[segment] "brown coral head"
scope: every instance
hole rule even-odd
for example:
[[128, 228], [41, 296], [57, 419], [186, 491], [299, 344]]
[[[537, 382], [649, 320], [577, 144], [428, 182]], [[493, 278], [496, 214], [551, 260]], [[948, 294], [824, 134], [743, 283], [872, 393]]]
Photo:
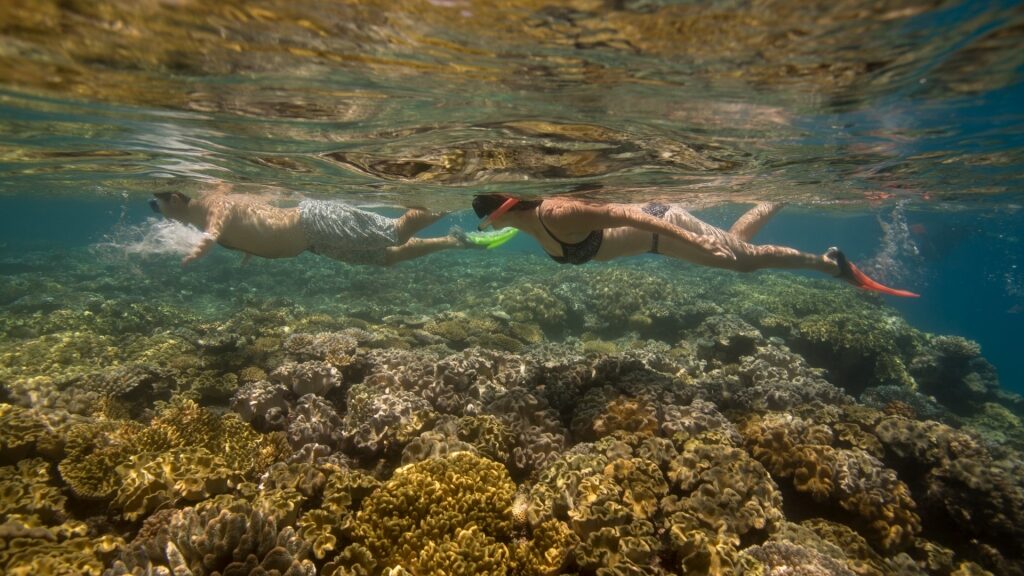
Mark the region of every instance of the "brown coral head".
[[917, 415], [914, 407], [907, 403], [899, 400], [892, 400], [883, 407], [883, 412], [889, 415], [905, 417], [909, 419], [916, 419]]

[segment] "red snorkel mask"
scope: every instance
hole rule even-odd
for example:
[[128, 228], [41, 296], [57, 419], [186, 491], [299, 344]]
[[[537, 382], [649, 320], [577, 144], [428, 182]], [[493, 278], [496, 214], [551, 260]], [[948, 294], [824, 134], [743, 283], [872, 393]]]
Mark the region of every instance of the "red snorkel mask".
[[482, 220], [478, 226], [478, 230], [483, 230], [491, 225], [492, 221], [501, 217], [505, 214], [519, 202], [519, 200], [515, 198], [508, 198], [496, 209]]

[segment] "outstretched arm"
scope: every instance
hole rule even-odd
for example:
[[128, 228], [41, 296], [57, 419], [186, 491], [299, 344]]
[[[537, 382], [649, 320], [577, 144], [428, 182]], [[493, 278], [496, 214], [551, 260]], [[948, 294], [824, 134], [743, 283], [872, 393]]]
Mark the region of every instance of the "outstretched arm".
[[544, 220], [555, 221], [566, 228], [583, 231], [601, 228], [631, 227], [657, 234], [664, 235], [678, 239], [719, 258], [736, 259], [735, 255], [727, 243], [717, 236], [695, 234], [680, 227], [650, 215], [632, 205], [620, 204], [597, 205], [580, 202], [568, 202], [557, 204], [548, 209], [544, 216]]
[[221, 204], [212, 208], [208, 217], [206, 230], [202, 239], [191, 252], [182, 260], [181, 265], [184, 266], [206, 255], [213, 247], [217, 243], [227, 216], [227, 207]]

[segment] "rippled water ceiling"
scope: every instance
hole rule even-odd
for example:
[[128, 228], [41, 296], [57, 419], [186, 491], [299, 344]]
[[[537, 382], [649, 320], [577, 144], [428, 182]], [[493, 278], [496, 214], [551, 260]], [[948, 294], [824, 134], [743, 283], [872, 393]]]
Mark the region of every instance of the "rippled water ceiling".
[[[426, 195], [438, 203], [456, 202], [481, 189], [509, 189], [529, 195], [579, 191], [616, 198], [740, 199], [769, 196], [808, 201], [911, 195], [955, 199], [964, 195], [1020, 193], [1024, 119], [1020, 106], [1024, 9], [1017, 3], [741, 1], [698, 3], [604, 1], [483, 3], [455, 0], [396, 2], [51, 1], [7, 0], [0, 7], [0, 162], [10, 179], [0, 189], [14, 191], [41, 184], [50, 191], [75, 194], [149, 190], [153, 176], [222, 179], [332, 194], [388, 198]], [[92, 190], [65, 190], [61, 184], [86, 176], [97, 184]], [[980, 105], [1005, 111], [995, 116], [978, 114]]]

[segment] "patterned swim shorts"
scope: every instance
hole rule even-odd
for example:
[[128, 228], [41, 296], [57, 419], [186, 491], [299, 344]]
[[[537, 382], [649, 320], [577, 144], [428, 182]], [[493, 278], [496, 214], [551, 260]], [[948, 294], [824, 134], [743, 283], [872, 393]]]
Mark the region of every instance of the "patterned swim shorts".
[[386, 248], [398, 244], [396, 220], [337, 201], [306, 200], [299, 203], [302, 226], [312, 253], [353, 264], [386, 265]]

